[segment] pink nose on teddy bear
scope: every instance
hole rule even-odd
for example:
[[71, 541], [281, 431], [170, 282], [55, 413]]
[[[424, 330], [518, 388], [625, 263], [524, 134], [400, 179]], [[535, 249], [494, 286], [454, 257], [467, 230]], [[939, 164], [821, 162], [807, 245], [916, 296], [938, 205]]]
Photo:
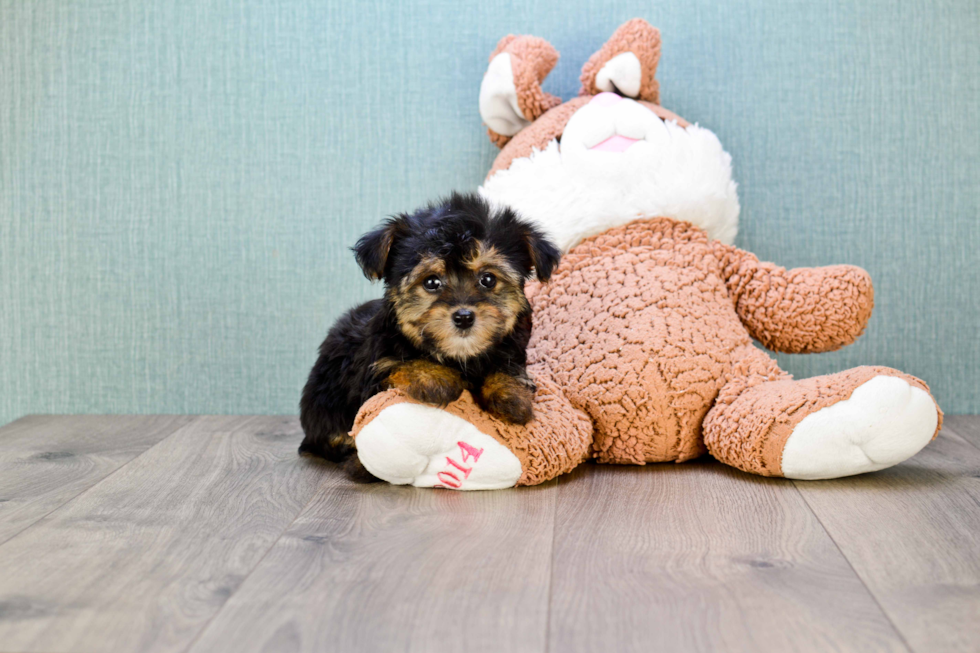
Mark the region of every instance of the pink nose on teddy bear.
[[[593, 151], [614, 152], [622, 152], [626, 150], [638, 140], [630, 137], [615, 134], [588, 149]], [[604, 108], [612, 107], [624, 99], [615, 93], [608, 92], [602, 92], [593, 97], [589, 104]]]
[[620, 96], [611, 92], [601, 92], [593, 97], [589, 104], [593, 104], [600, 107], [607, 107], [615, 105], [623, 99]]

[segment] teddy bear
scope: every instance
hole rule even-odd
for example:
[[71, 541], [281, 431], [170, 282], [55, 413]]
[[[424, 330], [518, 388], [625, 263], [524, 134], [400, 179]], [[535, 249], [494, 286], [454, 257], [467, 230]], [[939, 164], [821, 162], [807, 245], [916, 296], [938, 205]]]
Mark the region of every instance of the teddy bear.
[[639, 18], [623, 24], [582, 68], [580, 96], [566, 102], [543, 91], [540, 85], [559, 59], [550, 43], [534, 36], [506, 36], [493, 52], [480, 89], [479, 109], [493, 143], [501, 148], [479, 192], [492, 203], [510, 206], [544, 230], [565, 253], [549, 284], [530, 283], [526, 291], [533, 310], [533, 332], [528, 349], [528, 371], [536, 384], [533, 419], [525, 425], [508, 424], [480, 410], [468, 392], [447, 406], [422, 405], [393, 389], [374, 396], [361, 408], [352, 431], [359, 459], [368, 471], [389, 483], [463, 490], [494, 489], [543, 483], [591, 459], [599, 463], [639, 465], [689, 460], [706, 454], [750, 474], [801, 479], [830, 479], [880, 470], [910, 458], [938, 434], [943, 414], [923, 381], [891, 368], [868, 366], [796, 381], [763, 350], [797, 353], [828, 352], [852, 343], [863, 333], [873, 307], [872, 281], [866, 271], [848, 264], [786, 270], [731, 245], [737, 232], [739, 204], [729, 156], [713, 133], [660, 107], [656, 72], [661, 46], [660, 32]]

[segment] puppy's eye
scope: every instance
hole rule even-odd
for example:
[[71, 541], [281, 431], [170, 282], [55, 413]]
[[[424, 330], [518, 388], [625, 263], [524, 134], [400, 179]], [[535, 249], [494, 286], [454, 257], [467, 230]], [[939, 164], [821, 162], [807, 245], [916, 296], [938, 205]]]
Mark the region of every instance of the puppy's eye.
[[423, 280], [422, 284], [424, 289], [429, 292], [435, 292], [439, 290], [442, 286], [442, 282], [439, 277], [432, 275]]
[[496, 285], [497, 281], [496, 276], [488, 272], [483, 272], [479, 278], [479, 282], [481, 286], [487, 289], [492, 289]]

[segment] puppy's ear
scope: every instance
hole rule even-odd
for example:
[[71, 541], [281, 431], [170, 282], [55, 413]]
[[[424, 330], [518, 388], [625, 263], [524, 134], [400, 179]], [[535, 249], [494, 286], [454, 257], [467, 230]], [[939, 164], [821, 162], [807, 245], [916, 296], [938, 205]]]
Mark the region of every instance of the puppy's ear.
[[510, 261], [520, 269], [526, 278], [530, 277], [531, 268], [534, 268], [537, 278], [543, 282], [548, 280], [561, 259], [561, 251], [545, 234], [532, 224], [519, 216], [514, 210], [508, 207], [498, 207], [493, 218], [491, 230], [494, 234], [492, 244], [500, 249]]
[[543, 233], [533, 226], [525, 225], [524, 239], [534, 267], [538, 280], [546, 283], [560, 261], [561, 252]]
[[403, 225], [402, 217], [388, 218], [379, 228], [363, 235], [353, 248], [356, 260], [366, 277], [372, 281], [383, 279], [392, 247]]

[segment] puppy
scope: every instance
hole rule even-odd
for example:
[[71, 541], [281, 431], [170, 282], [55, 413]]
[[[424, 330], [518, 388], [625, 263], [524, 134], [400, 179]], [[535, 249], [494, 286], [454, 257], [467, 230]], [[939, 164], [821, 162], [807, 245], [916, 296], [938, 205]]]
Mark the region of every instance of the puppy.
[[[355, 452], [350, 432], [357, 412], [365, 401], [385, 388], [397, 388], [420, 402], [443, 406], [457, 399], [464, 389], [471, 390], [480, 407], [504, 420], [522, 424], [532, 419], [533, 383], [526, 373], [526, 349], [531, 333], [531, 311], [524, 293], [524, 282], [534, 274], [545, 282], [559, 261], [560, 251], [540, 232], [509, 209], [494, 210], [477, 194], [454, 194], [443, 202], [387, 220], [381, 227], [363, 236], [353, 248], [359, 265], [370, 280], [384, 280], [384, 298], [365, 303], [344, 314], [329, 331], [302, 394], [300, 418], [305, 435], [299, 451], [340, 462]], [[354, 456], [348, 467], [354, 477], [368, 478]]]

